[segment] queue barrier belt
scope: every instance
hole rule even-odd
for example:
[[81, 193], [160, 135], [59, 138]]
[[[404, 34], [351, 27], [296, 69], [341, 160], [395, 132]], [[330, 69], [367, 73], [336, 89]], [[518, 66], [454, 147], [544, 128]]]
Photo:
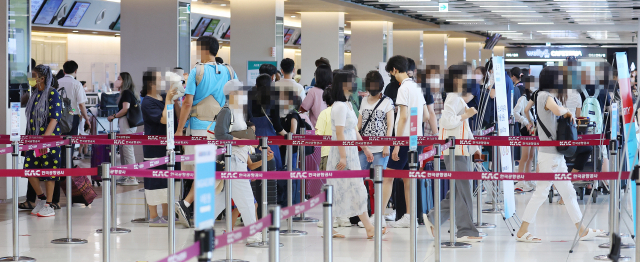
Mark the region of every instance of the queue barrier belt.
[[[225, 233], [215, 237], [214, 250], [242, 241], [262, 231], [272, 225], [272, 214], [271, 213], [254, 223], [233, 231]], [[326, 200], [326, 193], [322, 191], [322, 193], [304, 202], [288, 207], [281, 209], [281, 220], [284, 220], [310, 210]], [[185, 262], [199, 255], [200, 249], [200, 242], [195, 242], [194, 244], [165, 258], [157, 261], [160, 262]]]

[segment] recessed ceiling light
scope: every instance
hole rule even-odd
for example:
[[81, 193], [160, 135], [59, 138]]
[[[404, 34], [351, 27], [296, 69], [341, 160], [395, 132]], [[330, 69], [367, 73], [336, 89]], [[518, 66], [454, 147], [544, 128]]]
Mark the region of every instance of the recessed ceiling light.
[[71, 32], [75, 33], [78, 33], [80, 31], [75, 30]]
[[121, 34], [119, 33], [114, 34], [117, 36], [118, 36]]
[[[445, 13], [447, 12], [433, 11], [416, 11], [419, 13]], [[460, 11], [448, 11], [448, 13], [458, 12], [462, 12]]]
[[482, 8], [525, 8], [529, 6], [527, 6], [479, 6]]
[[93, 34], [97, 34], [99, 32], [92, 32]]
[[227, 6], [227, 4], [221, 4], [221, 6]]
[[292, 19], [293, 18], [297, 17], [295, 15], [291, 15]]

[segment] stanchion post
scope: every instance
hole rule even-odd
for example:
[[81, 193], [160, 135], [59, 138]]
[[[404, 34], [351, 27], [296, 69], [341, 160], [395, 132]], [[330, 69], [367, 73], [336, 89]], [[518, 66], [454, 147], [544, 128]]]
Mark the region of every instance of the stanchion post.
[[195, 230], [195, 241], [200, 241], [200, 251], [196, 261], [200, 262], [211, 262], [213, 255], [214, 246], [215, 242], [215, 233], [212, 227], [208, 229], [200, 230]]
[[276, 205], [269, 205], [269, 213], [271, 214], [272, 218], [271, 226], [269, 226], [269, 237], [271, 240], [269, 244], [269, 262], [280, 262], [280, 256], [278, 243], [279, 243], [281, 213], [280, 215], [280, 206]]
[[110, 173], [110, 163], [102, 163], [101, 169], [102, 173], [102, 179], [103, 191], [102, 189], [103, 197], [103, 223], [102, 232], [104, 232], [102, 238], [102, 248], [103, 262], [110, 262], [110, 240], [111, 232], [110, 202], [111, 198], [110, 197], [109, 187], [111, 182], [113, 182]]
[[[168, 205], [168, 247], [169, 255], [175, 254], [175, 205], [171, 204], [175, 202], [175, 178], [169, 178], [167, 182], [168, 182], [168, 193], [167, 197]], [[167, 171], [174, 171], [175, 167], [175, 153], [174, 149], [167, 149], [167, 155], [169, 159], [167, 166]]]
[[[499, 199], [499, 195], [500, 181], [495, 181], [496, 185], [492, 190], [491, 194], [493, 199], [491, 205], [493, 206], [489, 209], [486, 209], [481, 212], [485, 213], [500, 213], [502, 212], [500, 208], [498, 206]], [[498, 161], [499, 157], [499, 151], [497, 146], [493, 146], [492, 149], [492, 172], [499, 172], [499, 165]], [[494, 136], [497, 136], [497, 129], [493, 132]]]
[[[450, 181], [449, 197], [450, 203], [449, 202], [450, 222], [450, 242], [442, 242], [442, 247], [449, 248], [470, 248], [472, 244], [457, 242], [456, 231], [455, 206], [456, 208], [456, 180], [452, 179], [448, 181]], [[455, 137], [452, 136], [448, 138], [452, 142], [452, 146], [449, 149], [449, 158], [450, 162], [446, 169], [449, 171], [454, 172], [455, 170], [456, 157], [455, 152]]]
[[[294, 230], [293, 227], [293, 218], [291, 217], [287, 219], [287, 226], [288, 230], [279, 231], [279, 234], [286, 236], [296, 236], [305, 235], [308, 233], [304, 231]], [[293, 146], [291, 145], [286, 145], [287, 169], [289, 172], [293, 171], [293, 152], [292, 154]], [[293, 206], [293, 180], [288, 178], [287, 183], [287, 206], [289, 207]], [[288, 133], [286, 139], [292, 142], [292, 133]]]
[[374, 196], [375, 208], [374, 219], [375, 230], [374, 234], [374, 238], [375, 242], [374, 247], [375, 252], [374, 259], [375, 262], [382, 262], [382, 229], [383, 209], [382, 196], [383, 170], [383, 166], [377, 164], [372, 170], [373, 172], [372, 177], [374, 184], [374, 192], [376, 192]]
[[131, 222], [134, 223], [149, 223], [150, 215], [150, 214], [147, 201], [146, 198], [146, 193], [145, 195], [144, 201], [145, 203], [145, 217], [141, 218], [132, 219]]
[[[441, 179], [434, 179], [434, 209], [435, 213], [434, 222], [434, 234], [435, 262], [441, 262], [441, 239], [440, 235], [441, 215], [440, 205], [441, 199]], [[440, 171], [441, 157], [441, 144], [435, 144], [434, 147], [435, 152], [434, 159], [434, 171]], [[426, 215], [424, 219], [429, 219]], [[428, 227], [427, 230], [431, 230]]]
[[[226, 229], [228, 233], [233, 231], [233, 226], [234, 222], [232, 218], [232, 198], [231, 179], [226, 179], [228, 180], [224, 180], [225, 204]], [[225, 166], [224, 166], [226, 173], [231, 171], [230, 167], [231, 159], [231, 144], [225, 144], [225, 152], [224, 156], [225, 160]], [[217, 261], [234, 261], [233, 256], [233, 250], [232, 245], [226, 245], [226, 259], [216, 260]]]
[[[124, 228], [117, 228], [117, 199], [116, 201], [117, 194], [117, 183], [115, 180], [110, 182], [110, 187], [103, 183], [103, 191], [111, 189], [111, 201], [110, 199], [111, 205], [110, 204], [111, 212], [110, 210], [111, 217], [111, 227], [110, 229], [111, 233], [130, 233], [131, 230]], [[116, 166], [116, 145], [114, 144], [110, 146], [111, 152], [110, 158], [111, 162], [111, 166]], [[112, 127], [113, 123], [111, 123], [111, 131], [109, 134], [109, 139], [114, 140], [116, 139], [116, 133], [114, 132]], [[95, 232], [99, 233], [103, 233], [103, 229], [99, 229]]]
[[[268, 170], [267, 166], [268, 164], [268, 149], [269, 151], [267, 136], [263, 137], [260, 137], [260, 142], [262, 162], [261, 171], [266, 173]], [[262, 209], [262, 217], [266, 217], [268, 214], [268, 208], [267, 179], [263, 179], [261, 187]], [[263, 241], [249, 244], [246, 244], [246, 246], [251, 247], [268, 248], [269, 242], [267, 239], [267, 229], [265, 228], [262, 232], [262, 240]]]
[[[50, 242], [56, 244], [86, 244], [88, 240], [72, 238], [72, 208], [73, 204], [72, 199], [72, 177], [66, 177], [66, 185], [67, 207], [67, 237], [65, 238], [55, 239]], [[69, 144], [65, 145], [66, 165], [66, 168], [72, 168], [72, 151], [71, 136], [65, 138], [69, 140]]]
[[332, 232], [333, 228], [332, 209], [333, 199], [333, 189], [332, 185], [323, 185], [323, 191], [325, 192], [326, 198], [325, 202], [323, 204], [323, 220], [324, 225], [323, 230], [323, 239], [324, 243], [323, 248], [323, 252], [324, 262], [333, 262], [333, 236]]
[[[19, 233], [18, 202], [19, 194], [18, 181], [18, 177], [12, 177], [12, 226], [13, 248], [13, 254], [14, 255], [0, 258], [0, 261], [13, 261], [30, 262], [34, 262], [37, 260], [35, 258], [20, 256], [19, 245]], [[12, 148], [13, 150], [12, 155], [12, 159], [13, 169], [18, 169], [19, 146], [19, 141], [12, 141]]]
[[[416, 262], [417, 256], [417, 178], [411, 178], [410, 181], [410, 262]], [[412, 171], [418, 171], [417, 151], [408, 151], [409, 169]], [[377, 210], [377, 212], [382, 212], [382, 210]]]

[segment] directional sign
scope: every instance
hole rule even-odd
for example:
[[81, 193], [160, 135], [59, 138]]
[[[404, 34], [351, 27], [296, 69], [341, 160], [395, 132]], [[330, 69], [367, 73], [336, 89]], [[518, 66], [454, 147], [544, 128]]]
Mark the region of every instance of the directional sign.
[[449, 11], [448, 4], [449, 3], [439, 3], [439, 11], [442, 12], [447, 12]]

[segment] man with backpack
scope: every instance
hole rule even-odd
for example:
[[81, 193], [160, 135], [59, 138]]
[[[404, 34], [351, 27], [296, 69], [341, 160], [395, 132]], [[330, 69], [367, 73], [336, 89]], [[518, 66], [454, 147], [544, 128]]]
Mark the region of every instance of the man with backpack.
[[[175, 136], [205, 136], [212, 141], [214, 138], [213, 133], [215, 126], [214, 119], [226, 101], [223, 89], [226, 83], [238, 78], [230, 66], [217, 64], [215, 59], [219, 49], [219, 42], [215, 37], [209, 36], [203, 36], [197, 39], [197, 54], [201, 62], [196, 65], [190, 72], [185, 90], [185, 96], [183, 101]], [[189, 207], [194, 201], [195, 191], [195, 184], [184, 200], [177, 201], [175, 204], [177, 213], [181, 222], [188, 227], [191, 227], [191, 217]], [[182, 164], [182, 170], [194, 171], [194, 166], [193, 161], [189, 161]], [[185, 155], [195, 154], [195, 150], [194, 146], [185, 146]], [[216, 194], [222, 190], [222, 186], [216, 183]]]
[[[63, 64], [64, 77], [60, 78], [58, 81], [59, 86], [58, 90], [65, 106], [69, 103], [70, 111], [66, 108], [63, 109], [63, 114], [60, 125], [62, 129], [66, 126], [70, 127], [70, 130], [61, 130], [63, 131], [62, 135], [78, 135], [79, 131], [79, 127], [81, 120], [81, 115], [86, 124], [80, 127], [84, 129], [86, 125], [90, 129], [90, 120], [85, 105], [88, 100], [87, 99], [85, 91], [81, 83], [75, 79], [79, 65], [75, 61], [69, 60]], [[66, 164], [66, 154], [62, 153], [62, 162]], [[71, 155], [73, 155], [74, 146], [72, 144], [71, 149]], [[70, 116], [65, 119], [66, 112], [70, 114]], [[71, 120], [69, 124], [65, 122]]]

